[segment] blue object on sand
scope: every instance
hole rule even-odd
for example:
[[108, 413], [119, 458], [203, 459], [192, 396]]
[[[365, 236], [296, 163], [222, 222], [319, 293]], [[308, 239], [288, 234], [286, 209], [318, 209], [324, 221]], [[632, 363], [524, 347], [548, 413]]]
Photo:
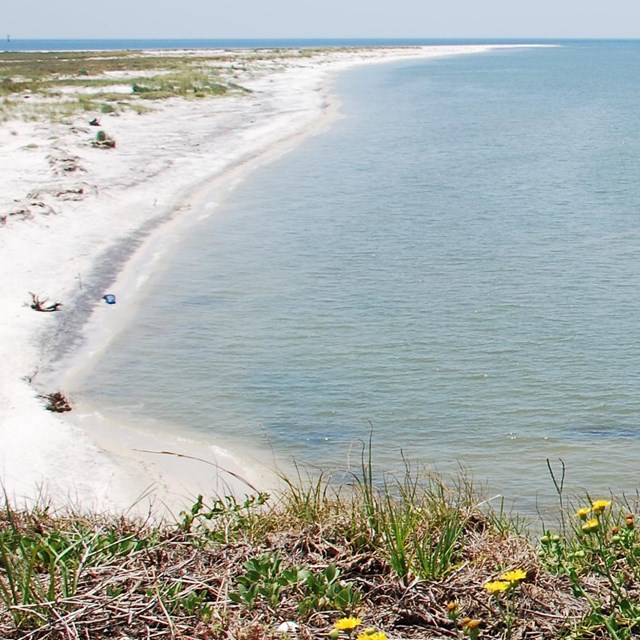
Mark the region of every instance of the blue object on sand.
[[103, 296], [103, 298], [107, 304], [114, 304], [116, 303], [116, 299], [115, 295], [111, 294], [107, 294]]

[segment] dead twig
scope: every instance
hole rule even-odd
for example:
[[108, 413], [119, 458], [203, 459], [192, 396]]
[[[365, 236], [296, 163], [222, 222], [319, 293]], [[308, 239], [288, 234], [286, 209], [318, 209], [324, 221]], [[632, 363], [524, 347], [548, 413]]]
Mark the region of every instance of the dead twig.
[[31, 292], [28, 293], [31, 295], [32, 301], [29, 306], [33, 309], [37, 311], [44, 312], [51, 312], [58, 311], [63, 304], [59, 302], [48, 304], [48, 299], [42, 299], [37, 295]]

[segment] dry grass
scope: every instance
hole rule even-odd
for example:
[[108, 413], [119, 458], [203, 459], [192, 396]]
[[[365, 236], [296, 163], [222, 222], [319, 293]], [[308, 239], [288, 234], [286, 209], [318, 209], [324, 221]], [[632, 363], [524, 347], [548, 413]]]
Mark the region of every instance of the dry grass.
[[[545, 569], [536, 546], [503, 517], [480, 509], [470, 490], [445, 492], [438, 480], [416, 485], [411, 506], [399, 495], [407, 480], [378, 489], [361, 484], [354, 490], [334, 489], [326, 477], [302, 486], [293, 482], [278, 500], [260, 494], [240, 503], [230, 497], [207, 504], [200, 500], [178, 523], [155, 524], [123, 518], [51, 513], [47, 508], [18, 513], [7, 507], [0, 515], [0, 586], [5, 597], [0, 602], [0, 637], [7, 639], [61, 640], [224, 639], [256, 640], [283, 637], [275, 629], [286, 620], [301, 625], [293, 637], [304, 639], [327, 637], [335, 621], [345, 615], [357, 615], [366, 627], [374, 627], [390, 638], [461, 638], [470, 636], [460, 624], [463, 617], [481, 620], [477, 638], [545, 639], [614, 637], [592, 629], [588, 635], [569, 634], [580, 627], [591, 608], [584, 597], [574, 594], [569, 577]], [[421, 539], [436, 540], [447, 526], [443, 514], [455, 509], [464, 525], [448, 565], [438, 579], [427, 579], [414, 570], [400, 575], [390, 560], [389, 548], [396, 545], [383, 525], [390, 504], [398, 514], [420, 514], [415, 527]], [[516, 568], [525, 569], [528, 578], [513, 592], [512, 624], [505, 624], [505, 610], [483, 586], [502, 572]], [[335, 594], [344, 588], [358, 596], [349, 604]], [[602, 595], [603, 581], [591, 578], [590, 593]], [[314, 593], [310, 588], [316, 577], [330, 576]], [[256, 560], [264, 564], [260, 572], [249, 572]], [[391, 488], [397, 496], [388, 501]]]
[[273, 50], [247, 51], [193, 52], [179, 51], [157, 52], [131, 51], [95, 52], [0, 52], [0, 119], [18, 118], [47, 120], [65, 118], [83, 111], [105, 109], [104, 104], [110, 105], [112, 113], [132, 109], [143, 111], [139, 104], [140, 100], [176, 98], [188, 99], [248, 93], [241, 83], [263, 69], [309, 55], [295, 50], [279, 51]]
[[83, 111], [100, 109], [101, 105], [109, 104], [115, 113], [129, 109], [144, 111], [140, 104], [141, 100], [173, 98], [189, 99], [249, 93], [242, 83], [267, 70], [283, 69], [290, 63], [324, 53], [322, 50], [261, 49], [257, 50], [209, 51], [109, 51], [87, 52], [0, 52], [0, 121], [12, 118], [35, 120], [58, 120]]

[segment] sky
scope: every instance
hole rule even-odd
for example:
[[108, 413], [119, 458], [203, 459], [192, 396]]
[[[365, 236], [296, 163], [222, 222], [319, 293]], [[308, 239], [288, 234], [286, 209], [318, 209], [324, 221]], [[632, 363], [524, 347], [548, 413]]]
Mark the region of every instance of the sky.
[[10, 34], [12, 39], [179, 38], [528, 38], [640, 38], [640, 0], [490, 0], [158, 0], [109, 0], [101, 3], [88, 0], [4, 0], [0, 6], [0, 34]]

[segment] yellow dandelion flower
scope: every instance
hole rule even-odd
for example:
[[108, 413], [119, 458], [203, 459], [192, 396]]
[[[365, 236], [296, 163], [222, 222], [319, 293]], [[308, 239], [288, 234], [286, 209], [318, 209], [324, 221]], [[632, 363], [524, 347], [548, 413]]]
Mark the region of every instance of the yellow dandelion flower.
[[578, 510], [575, 515], [579, 518], [583, 520], [587, 519], [591, 511], [592, 510], [588, 507], [583, 507], [579, 509]]
[[512, 583], [508, 581], [502, 580], [498, 580], [496, 581], [492, 581], [484, 584], [484, 588], [491, 593], [496, 593], [507, 590], [511, 587]]
[[461, 621], [461, 625], [464, 629], [471, 630], [477, 629], [482, 625], [482, 620], [478, 619], [465, 618]]
[[459, 615], [458, 603], [454, 601], [449, 601], [446, 606], [447, 616], [451, 621], [456, 621]]
[[597, 518], [592, 518], [594, 519], [589, 520], [583, 524], [581, 528], [584, 533], [591, 533], [596, 531], [599, 529], [600, 523]]
[[527, 576], [527, 571], [520, 569], [509, 571], [504, 573], [500, 576], [500, 580], [504, 580], [511, 583], [515, 583], [524, 580]]
[[593, 502], [591, 506], [593, 513], [596, 514], [600, 513], [604, 510], [611, 505], [611, 501], [601, 499]]
[[482, 620], [478, 619], [472, 619], [467, 617], [461, 621], [461, 625], [464, 635], [472, 640], [476, 640], [479, 636], [480, 631], [480, 627], [482, 624]]
[[334, 628], [338, 630], [350, 631], [354, 629], [360, 625], [362, 621], [358, 618], [352, 617], [348, 617], [337, 620], [334, 624]]
[[358, 636], [356, 640], [388, 640], [386, 634], [382, 631], [378, 631], [372, 630], [372, 633], [364, 633]]

